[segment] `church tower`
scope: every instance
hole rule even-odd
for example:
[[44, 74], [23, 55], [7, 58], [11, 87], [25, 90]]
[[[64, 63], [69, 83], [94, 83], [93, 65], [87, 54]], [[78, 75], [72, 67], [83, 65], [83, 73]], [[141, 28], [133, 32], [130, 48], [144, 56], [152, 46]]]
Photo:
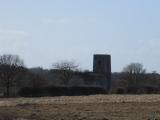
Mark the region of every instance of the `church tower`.
[[104, 75], [107, 81], [107, 85], [106, 86], [108, 90], [110, 89], [111, 85], [111, 56], [110, 55], [102, 54], [96, 54], [94, 55], [93, 66], [93, 71], [94, 73]]

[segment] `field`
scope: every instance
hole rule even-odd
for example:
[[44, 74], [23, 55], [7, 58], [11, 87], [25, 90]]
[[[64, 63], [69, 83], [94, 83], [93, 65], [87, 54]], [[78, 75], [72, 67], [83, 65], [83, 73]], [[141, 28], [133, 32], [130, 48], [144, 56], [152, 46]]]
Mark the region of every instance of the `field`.
[[93, 96], [85, 96], [63, 97], [55, 97], [33, 98], [11, 98], [7, 99], [3, 98], [0, 99], [0, 120], [160, 120], [160, 95], [97, 95]]

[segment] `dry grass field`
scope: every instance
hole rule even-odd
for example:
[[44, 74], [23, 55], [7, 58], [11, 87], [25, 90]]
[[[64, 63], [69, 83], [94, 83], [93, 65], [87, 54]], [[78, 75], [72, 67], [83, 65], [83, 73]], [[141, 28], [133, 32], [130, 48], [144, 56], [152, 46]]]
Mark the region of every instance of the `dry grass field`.
[[3, 98], [0, 99], [0, 120], [160, 120], [160, 95], [97, 95], [93, 96], [85, 96], [63, 97], [55, 97], [33, 98], [11, 98], [7, 99]]

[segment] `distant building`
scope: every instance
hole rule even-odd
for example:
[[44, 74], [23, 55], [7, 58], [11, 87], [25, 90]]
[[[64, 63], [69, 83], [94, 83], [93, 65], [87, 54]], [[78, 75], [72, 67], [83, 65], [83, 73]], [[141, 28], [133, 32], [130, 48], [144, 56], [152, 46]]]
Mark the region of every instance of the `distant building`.
[[111, 57], [110, 55], [102, 54], [96, 54], [94, 55], [93, 66], [93, 73], [99, 76], [100, 76], [102, 77], [100, 78], [105, 80], [104, 84], [105, 84], [107, 89], [110, 89], [111, 85]]

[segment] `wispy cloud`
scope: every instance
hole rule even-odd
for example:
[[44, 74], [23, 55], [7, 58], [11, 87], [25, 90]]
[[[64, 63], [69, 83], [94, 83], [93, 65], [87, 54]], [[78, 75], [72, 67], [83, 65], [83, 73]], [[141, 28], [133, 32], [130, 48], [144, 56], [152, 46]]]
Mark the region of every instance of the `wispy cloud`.
[[29, 36], [29, 33], [24, 31], [17, 30], [9, 29], [0, 29], [0, 35], [11, 35], [24, 36]]
[[100, 22], [104, 22], [102, 19], [93, 17], [59, 17], [61, 18], [54, 17], [56, 18], [52, 17], [54, 18], [50, 17], [46, 18], [48, 17], [45, 18], [45, 17], [41, 19], [41, 23], [46, 25], [55, 24], [59, 24], [57, 25], [64, 24], [69, 24], [67, 23], [71, 24], [69, 23], [76, 24], [95, 24], [98, 20]]
[[43, 24], [64, 24], [69, 22], [69, 19], [65, 18], [43, 18], [42, 21]]

